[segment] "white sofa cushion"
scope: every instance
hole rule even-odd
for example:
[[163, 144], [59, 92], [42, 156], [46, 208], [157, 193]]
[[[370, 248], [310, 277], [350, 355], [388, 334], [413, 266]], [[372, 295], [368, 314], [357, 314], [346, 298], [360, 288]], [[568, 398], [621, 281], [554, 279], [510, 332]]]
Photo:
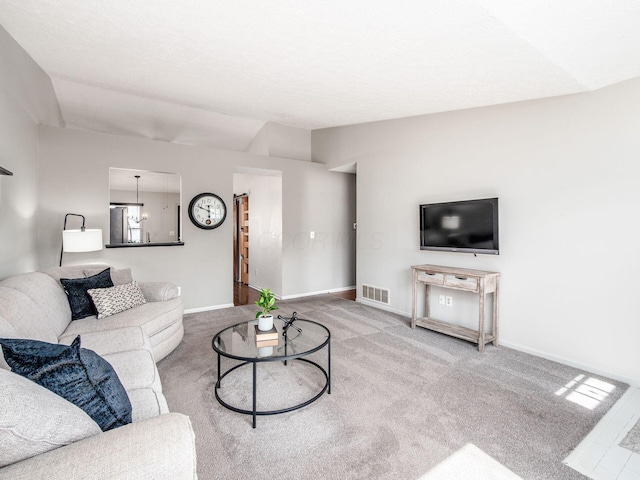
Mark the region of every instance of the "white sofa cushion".
[[29, 480], [38, 479], [55, 480], [88, 479], [94, 480], [135, 479], [144, 480], [148, 479], [193, 480], [197, 479], [196, 466], [196, 454], [193, 430], [188, 417], [178, 413], [170, 413], [139, 422], [133, 423], [30, 458], [0, 469], [0, 480]]
[[182, 323], [182, 318], [183, 304], [181, 298], [177, 298], [163, 302], [148, 302], [133, 309], [127, 310], [112, 316], [106, 319], [98, 320], [96, 316], [89, 317], [71, 322], [64, 333], [64, 336], [83, 334], [93, 332], [111, 330], [118, 328], [134, 326], [140, 326], [143, 330], [151, 339], [154, 335], [175, 323]]
[[99, 426], [82, 410], [68, 401], [34, 382], [7, 370], [0, 369], [0, 446], [0, 467], [4, 466], [103, 432]]
[[[81, 335], [83, 347], [94, 351], [101, 356], [124, 351], [143, 349], [151, 350], [151, 345], [148, 337], [140, 327], [124, 327], [110, 330], [99, 331], [84, 333]], [[68, 334], [63, 334], [59, 339], [58, 343], [68, 345], [75, 339], [76, 334], [70, 333]]]
[[132, 419], [133, 423], [141, 421], [164, 414], [169, 413], [169, 409], [165, 398], [163, 394], [149, 388], [142, 389], [134, 389], [127, 392], [132, 405]]
[[[19, 338], [31, 338], [44, 341], [54, 341], [67, 327], [71, 320], [71, 312], [67, 296], [59, 283], [48, 275], [41, 272], [32, 272], [7, 278], [0, 283], [0, 289], [5, 292], [0, 298], [0, 314], [12, 323], [20, 333]], [[5, 336], [0, 331], [0, 336]]]

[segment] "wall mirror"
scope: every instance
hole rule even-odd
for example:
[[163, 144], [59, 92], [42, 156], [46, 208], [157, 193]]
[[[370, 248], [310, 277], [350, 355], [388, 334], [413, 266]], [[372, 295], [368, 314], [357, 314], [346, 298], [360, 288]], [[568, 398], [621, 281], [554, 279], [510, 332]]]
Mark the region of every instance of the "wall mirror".
[[109, 168], [110, 219], [109, 248], [123, 247], [162, 246], [183, 245], [182, 237], [181, 204], [181, 178], [179, 174], [117, 168]]

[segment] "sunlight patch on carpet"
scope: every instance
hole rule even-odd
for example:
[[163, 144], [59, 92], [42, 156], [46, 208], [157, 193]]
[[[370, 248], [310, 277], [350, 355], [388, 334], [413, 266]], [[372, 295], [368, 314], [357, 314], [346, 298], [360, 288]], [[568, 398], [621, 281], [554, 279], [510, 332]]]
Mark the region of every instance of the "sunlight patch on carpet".
[[585, 374], [580, 374], [554, 393], [558, 396], [563, 397], [567, 400], [582, 406], [590, 410], [596, 408], [615, 388], [615, 386], [607, 382], [590, 377], [586, 378]]
[[419, 480], [452, 480], [456, 479], [475, 480], [522, 480], [522, 477], [515, 474], [510, 470], [474, 445], [469, 443], [465, 445], [445, 460], [420, 477]]

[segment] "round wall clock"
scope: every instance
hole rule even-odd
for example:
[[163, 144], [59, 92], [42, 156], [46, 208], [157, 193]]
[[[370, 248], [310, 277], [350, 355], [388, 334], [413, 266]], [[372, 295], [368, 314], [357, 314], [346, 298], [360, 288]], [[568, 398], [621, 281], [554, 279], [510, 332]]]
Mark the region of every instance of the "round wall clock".
[[227, 213], [225, 202], [219, 196], [212, 193], [202, 193], [195, 196], [190, 202], [188, 210], [189, 217], [194, 225], [202, 229], [214, 229], [220, 226], [225, 220]]

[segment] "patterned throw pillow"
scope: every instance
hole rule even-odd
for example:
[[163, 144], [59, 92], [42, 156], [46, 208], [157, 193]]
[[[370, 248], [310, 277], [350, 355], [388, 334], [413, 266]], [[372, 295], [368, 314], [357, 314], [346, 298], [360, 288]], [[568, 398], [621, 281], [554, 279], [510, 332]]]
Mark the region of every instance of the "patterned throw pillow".
[[72, 313], [72, 320], [82, 319], [97, 314], [96, 309], [87, 293], [89, 289], [113, 287], [113, 283], [110, 276], [109, 267], [97, 274], [84, 278], [67, 279], [63, 278], [59, 280], [63, 286], [68, 298]]
[[80, 348], [80, 335], [69, 346], [25, 339], [0, 339], [5, 360], [14, 372], [33, 381], [59, 395], [83, 410], [105, 431], [130, 423], [132, 419], [132, 407], [126, 391], [113, 368], [107, 361], [91, 350]]
[[115, 286], [108, 288], [88, 289], [88, 293], [93, 301], [98, 313], [98, 319], [104, 318], [146, 303], [146, 301], [141, 290], [135, 281], [128, 284]]

